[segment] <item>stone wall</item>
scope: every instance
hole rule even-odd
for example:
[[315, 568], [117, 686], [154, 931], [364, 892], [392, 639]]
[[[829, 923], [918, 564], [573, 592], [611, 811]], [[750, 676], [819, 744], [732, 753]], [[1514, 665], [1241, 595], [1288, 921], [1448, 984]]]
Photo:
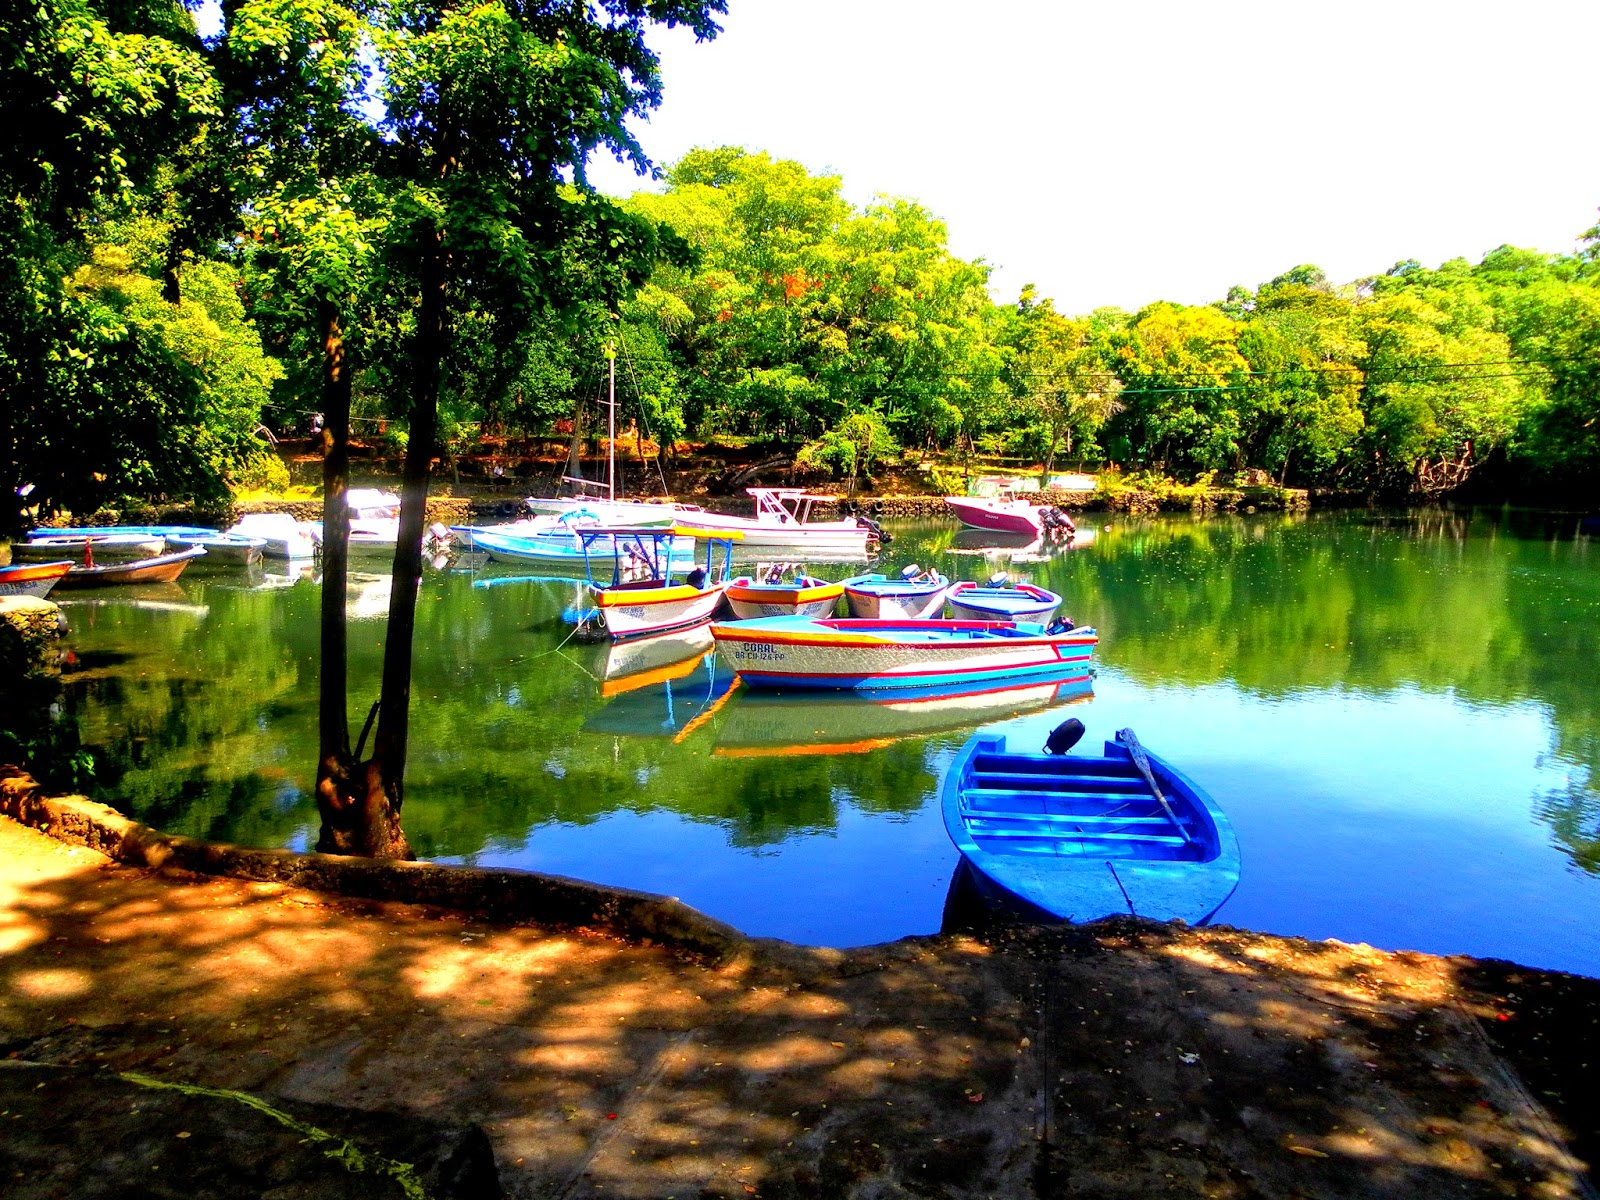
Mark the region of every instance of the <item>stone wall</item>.
[[58, 642], [65, 623], [60, 608], [50, 601], [26, 596], [0, 596], [0, 691], [9, 685], [47, 683], [58, 678], [60, 671]]

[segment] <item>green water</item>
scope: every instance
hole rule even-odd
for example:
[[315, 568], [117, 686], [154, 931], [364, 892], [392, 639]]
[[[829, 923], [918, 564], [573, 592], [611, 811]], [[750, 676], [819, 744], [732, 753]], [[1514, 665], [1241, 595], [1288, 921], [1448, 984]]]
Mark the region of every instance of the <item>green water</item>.
[[[606, 680], [629, 665], [567, 640], [578, 586], [495, 565], [431, 573], [420, 596], [405, 827], [420, 856], [529, 867], [674, 894], [753, 933], [845, 945], [937, 930], [955, 859], [938, 814], [936, 788], [944, 763], [974, 727], [1007, 719], [1037, 738], [1071, 710], [1099, 740], [1125, 724], [1204, 785], [1235, 821], [1244, 860], [1242, 884], [1217, 919], [1260, 929], [1436, 951], [1475, 953], [1600, 974], [1600, 543], [1575, 535], [1576, 521], [1498, 513], [1117, 520], [1085, 547], [1011, 562], [1015, 573], [1064, 594], [1069, 615], [1102, 631], [1095, 684], [920, 706], [728, 692], [729, 671], [692, 644], [657, 654], [653, 674]], [[118, 590], [65, 601], [79, 664], [64, 704], [99, 761], [100, 797], [168, 831], [266, 846], [312, 843], [319, 586], [312, 580], [211, 570], [166, 588]], [[915, 561], [979, 580], [1013, 556], [949, 525], [902, 525], [876, 570]], [[356, 726], [376, 691], [389, 580], [361, 576], [351, 593], [352, 713]]]

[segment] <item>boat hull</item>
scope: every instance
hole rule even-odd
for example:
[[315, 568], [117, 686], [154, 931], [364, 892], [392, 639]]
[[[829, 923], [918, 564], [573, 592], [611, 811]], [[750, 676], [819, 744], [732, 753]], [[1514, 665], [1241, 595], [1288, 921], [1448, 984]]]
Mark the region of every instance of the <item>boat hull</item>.
[[134, 562], [92, 567], [73, 566], [57, 583], [57, 588], [70, 589], [149, 583], [174, 582], [194, 560], [204, 556], [207, 551], [201, 547], [191, 547], [183, 551]]
[[609, 637], [617, 640], [646, 636], [705, 623], [710, 620], [722, 602], [726, 584], [721, 583], [698, 589], [685, 584], [663, 585], [653, 583], [645, 585], [589, 586]]
[[1058, 594], [1030, 585], [1006, 588], [987, 588], [968, 583], [956, 583], [947, 595], [954, 618], [970, 620], [1013, 620], [1048, 623], [1060, 607], [1061, 598]]
[[169, 547], [181, 549], [193, 546], [201, 546], [206, 550], [205, 565], [224, 565], [247, 566], [261, 561], [264, 555], [266, 539], [213, 533], [205, 536], [185, 535], [168, 536], [167, 541]]
[[13, 563], [50, 562], [71, 559], [82, 563], [86, 547], [98, 561], [123, 562], [158, 557], [167, 550], [165, 537], [141, 533], [116, 533], [88, 535], [54, 535], [34, 538], [12, 546]]
[[1030, 677], [1054, 675], [1069, 667], [1089, 669], [1098, 635], [1090, 628], [1050, 636], [1040, 627], [1001, 622], [827, 620], [809, 621], [797, 618], [777, 618], [758, 621], [714, 624], [711, 632], [746, 685], [754, 687], [876, 691], [905, 688], [976, 687], [990, 681], [1021, 682]]
[[831, 616], [843, 591], [841, 584], [812, 580], [801, 586], [793, 584], [758, 584], [747, 576], [732, 580], [727, 589], [728, 603], [735, 616], [743, 620], [780, 616], [799, 616], [817, 618]]
[[973, 528], [1002, 532], [1014, 533], [1037, 537], [1043, 533], [1043, 524], [1032, 505], [1024, 501], [1002, 501], [971, 497], [946, 497], [946, 503], [963, 524]]
[[69, 560], [48, 563], [24, 564], [0, 568], [0, 596], [27, 596], [41, 599], [45, 598], [56, 584], [66, 575], [73, 565]]
[[850, 522], [826, 522], [782, 524], [709, 512], [681, 511], [677, 514], [677, 525], [704, 530], [734, 530], [744, 534], [739, 544], [742, 552], [777, 551], [789, 556], [812, 561], [825, 558], [863, 559], [868, 557], [868, 544], [877, 537], [869, 528]]
[[[482, 527], [472, 530], [472, 547], [496, 561], [563, 565], [582, 571], [587, 563], [591, 569], [616, 570], [618, 557], [613, 545], [593, 545], [586, 557], [579, 537], [574, 533], [525, 536], [501, 535]], [[686, 549], [673, 548], [670, 560], [671, 569], [689, 569], [695, 564], [692, 546]], [[623, 561], [625, 566], [629, 558], [624, 552]]]
[[940, 790], [946, 830], [987, 896], [1005, 899], [1031, 916], [1082, 923], [1122, 914], [1203, 924], [1211, 919], [1237, 886], [1241, 869], [1237, 841], [1227, 817], [1196, 784], [1154, 755], [1146, 754], [1166, 805], [1157, 799], [1121, 744], [1107, 741], [1104, 756], [1054, 755], [1011, 748], [1007, 735], [979, 733], [967, 742], [951, 764]]
[[957, 731], [1046, 708], [1088, 701], [1093, 695], [1091, 675], [1081, 666], [1064, 666], [1058, 674], [1038, 673], [1020, 682], [999, 681], [944, 687], [904, 688], [887, 691], [794, 692], [749, 689], [723, 712], [713, 753], [720, 758], [818, 756], [871, 752], [905, 738]]
[[313, 559], [317, 551], [316, 542], [308, 526], [287, 514], [248, 514], [226, 532], [234, 536], [263, 540], [262, 553], [264, 557], [294, 561]]
[[919, 620], [935, 618], [941, 614], [949, 587], [949, 580], [941, 575], [928, 583], [907, 584], [878, 574], [853, 577], [842, 582], [850, 615], [857, 618], [875, 620]]

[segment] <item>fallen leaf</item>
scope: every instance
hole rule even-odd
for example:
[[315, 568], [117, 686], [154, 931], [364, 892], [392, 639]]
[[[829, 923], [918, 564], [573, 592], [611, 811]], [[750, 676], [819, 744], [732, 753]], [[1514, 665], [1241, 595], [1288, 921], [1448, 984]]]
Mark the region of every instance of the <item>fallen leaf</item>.
[[981, 1092], [974, 1092], [965, 1097], [968, 1103], [976, 1104], [984, 1102], [985, 1094]]
[[1325, 1159], [1331, 1157], [1326, 1153], [1311, 1147], [1293, 1144], [1288, 1147], [1291, 1152], [1304, 1156], [1309, 1157], [1321, 1158]]

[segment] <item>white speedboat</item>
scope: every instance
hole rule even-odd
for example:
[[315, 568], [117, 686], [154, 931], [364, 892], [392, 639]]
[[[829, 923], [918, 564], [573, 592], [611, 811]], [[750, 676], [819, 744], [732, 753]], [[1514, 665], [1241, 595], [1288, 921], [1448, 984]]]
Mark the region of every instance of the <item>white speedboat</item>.
[[309, 560], [315, 556], [317, 545], [310, 523], [299, 521], [289, 513], [259, 513], [245, 515], [226, 532], [242, 538], [260, 539], [263, 543], [261, 553], [268, 558], [295, 560]]
[[834, 496], [814, 495], [797, 488], [749, 488], [745, 491], [755, 499], [756, 511], [752, 518], [681, 508], [675, 517], [679, 527], [737, 531], [744, 535], [740, 547], [751, 554], [777, 552], [810, 561], [865, 560], [882, 540], [881, 530], [873, 523], [856, 517], [835, 521], [814, 521], [809, 518], [816, 504], [840, 499]]

